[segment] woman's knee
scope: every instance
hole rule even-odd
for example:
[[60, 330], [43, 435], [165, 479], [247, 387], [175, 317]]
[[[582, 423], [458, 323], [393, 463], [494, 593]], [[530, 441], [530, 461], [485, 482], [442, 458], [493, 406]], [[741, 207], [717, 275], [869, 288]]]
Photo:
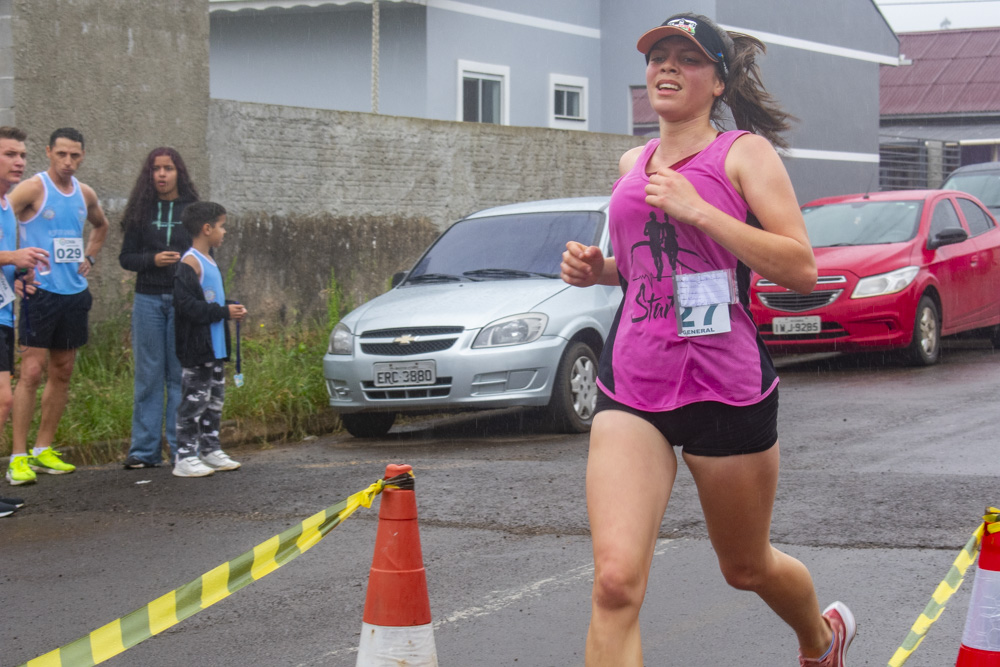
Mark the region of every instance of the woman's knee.
[[593, 593], [593, 601], [598, 607], [614, 610], [632, 607], [638, 610], [642, 603], [645, 592], [646, 574], [630, 568], [611, 565], [596, 568]]
[[755, 592], [759, 590], [767, 580], [769, 571], [766, 558], [752, 560], [746, 559], [740, 559], [729, 562], [720, 562], [720, 568], [727, 583], [732, 587], [738, 590]]

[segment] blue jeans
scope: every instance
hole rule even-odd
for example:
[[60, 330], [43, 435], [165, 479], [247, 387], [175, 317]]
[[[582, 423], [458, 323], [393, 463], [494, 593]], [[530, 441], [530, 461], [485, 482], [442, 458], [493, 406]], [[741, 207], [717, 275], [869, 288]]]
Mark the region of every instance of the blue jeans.
[[[129, 455], [151, 464], [162, 463], [162, 439], [165, 432], [171, 452], [171, 463], [175, 459], [177, 450], [176, 417], [181, 395], [181, 377], [182, 369], [175, 350], [174, 315], [172, 294], [154, 295], [136, 293], [132, 315], [132, 345], [135, 370], [133, 416]], [[164, 409], [164, 392], [166, 392], [166, 403]]]

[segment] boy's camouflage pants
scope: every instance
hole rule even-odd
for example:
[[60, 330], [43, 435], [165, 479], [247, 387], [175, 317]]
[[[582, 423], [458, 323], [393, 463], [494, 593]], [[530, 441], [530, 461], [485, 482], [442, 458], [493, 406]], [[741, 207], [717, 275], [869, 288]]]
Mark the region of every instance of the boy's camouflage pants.
[[219, 433], [225, 388], [224, 381], [224, 360], [217, 360], [199, 366], [183, 368], [182, 373], [181, 399], [176, 420], [177, 436], [177, 452], [178, 460], [193, 456], [204, 455], [220, 449]]

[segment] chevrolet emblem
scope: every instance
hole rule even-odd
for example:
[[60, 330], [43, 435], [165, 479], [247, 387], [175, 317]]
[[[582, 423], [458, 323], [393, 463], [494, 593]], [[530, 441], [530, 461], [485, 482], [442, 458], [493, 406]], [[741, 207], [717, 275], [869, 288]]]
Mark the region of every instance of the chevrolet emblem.
[[408, 345], [416, 341], [416, 337], [409, 334], [404, 335], [394, 339], [393, 342], [399, 345]]

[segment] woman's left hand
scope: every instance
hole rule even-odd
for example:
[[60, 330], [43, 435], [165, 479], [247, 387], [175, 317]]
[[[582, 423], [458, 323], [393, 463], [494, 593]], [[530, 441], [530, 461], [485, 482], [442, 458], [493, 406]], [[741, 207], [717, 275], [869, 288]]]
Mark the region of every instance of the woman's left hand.
[[695, 224], [705, 202], [685, 176], [671, 169], [660, 169], [649, 177], [649, 184], [645, 187], [646, 197], [646, 203], [663, 211], [672, 219], [688, 224]]

